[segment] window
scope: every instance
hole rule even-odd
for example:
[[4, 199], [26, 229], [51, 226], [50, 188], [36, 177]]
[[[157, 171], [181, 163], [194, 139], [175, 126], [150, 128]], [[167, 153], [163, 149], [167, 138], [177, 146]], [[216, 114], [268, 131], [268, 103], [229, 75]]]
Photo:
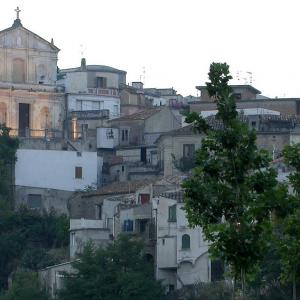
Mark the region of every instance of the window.
[[174, 205], [169, 207], [169, 214], [168, 221], [171, 222], [176, 222], [176, 204]]
[[211, 280], [212, 282], [217, 281], [223, 280], [224, 278], [224, 263], [220, 260], [214, 260], [212, 261], [211, 262]]
[[5, 103], [1, 103], [0, 101], [0, 123], [6, 123], [7, 115], [7, 107]]
[[106, 135], [107, 139], [114, 139], [114, 133], [112, 128], [108, 129], [106, 129]]
[[102, 204], [97, 204], [96, 207], [96, 219], [101, 220], [102, 220]]
[[127, 129], [123, 128], [121, 131], [121, 141], [124, 142], [128, 142], [129, 138], [128, 139], [129, 135], [129, 129]]
[[41, 194], [28, 194], [27, 203], [29, 208], [32, 209], [41, 209], [42, 207], [42, 198]]
[[17, 83], [24, 83], [25, 81], [25, 62], [23, 59], [17, 58], [13, 60], [12, 69], [12, 82]]
[[256, 128], [256, 123], [257, 122], [253, 121], [251, 123], [252, 128]]
[[97, 81], [96, 85], [97, 83], [97, 88], [106, 88], [107, 86], [107, 78], [103, 77], [97, 77]]
[[139, 231], [140, 233], [144, 233], [146, 231], [147, 221], [148, 220], [139, 220]]
[[75, 178], [78, 179], [82, 179], [82, 167], [75, 167]]
[[184, 234], [182, 237], [182, 249], [190, 249], [190, 236], [188, 234]]
[[189, 158], [194, 156], [195, 150], [195, 144], [184, 144], [183, 147], [183, 157], [189, 157]]
[[139, 198], [141, 204], [146, 204], [150, 202], [150, 194], [141, 194], [140, 193]]
[[119, 114], [119, 106], [118, 105], [114, 105], [113, 108], [113, 112], [114, 116], [120, 115]]
[[83, 105], [83, 101], [81, 100], [76, 100], [76, 110], [78, 111], [82, 111]]
[[168, 286], [168, 291], [171, 292], [175, 290], [175, 285], [171, 284], [169, 285]]
[[233, 96], [235, 100], [241, 100], [242, 96], [241, 93], [234, 93]]
[[123, 227], [123, 231], [126, 232], [132, 232], [133, 230], [133, 221], [131, 220], [124, 220]]

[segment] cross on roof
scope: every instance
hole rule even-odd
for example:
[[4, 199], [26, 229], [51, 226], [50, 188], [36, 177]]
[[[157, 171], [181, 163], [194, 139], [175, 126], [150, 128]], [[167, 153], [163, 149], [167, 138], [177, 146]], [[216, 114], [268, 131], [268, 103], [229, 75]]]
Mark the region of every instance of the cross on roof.
[[15, 10], [15, 11], [17, 15], [17, 19], [19, 19], [19, 14], [21, 11], [18, 6]]

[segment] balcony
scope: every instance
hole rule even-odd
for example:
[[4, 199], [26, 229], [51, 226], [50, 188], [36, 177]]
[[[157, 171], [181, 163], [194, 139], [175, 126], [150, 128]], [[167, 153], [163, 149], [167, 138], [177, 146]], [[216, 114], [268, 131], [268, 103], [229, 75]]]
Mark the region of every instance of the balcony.
[[109, 118], [109, 110], [105, 109], [101, 110], [91, 110], [75, 111], [71, 111], [69, 115], [69, 119], [73, 119], [75, 118], [78, 120], [96, 120], [105, 118]]
[[52, 93], [59, 92], [64, 92], [64, 88], [61, 86], [57, 85], [39, 84], [21, 83], [1, 82], [0, 83], [0, 88], [4, 89], [4, 88], [8, 89], [17, 90], [25, 90], [39, 92], [54, 92]]
[[70, 219], [70, 230], [90, 229], [107, 229], [107, 225], [105, 221], [106, 220], [95, 220], [80, 218], [82, 219]]
[[59, 140], [63, 138], [63, 133], [61, 130], [49, 129], [37, 129], [26, 128], [22, 129], [11, 129], [10, 132], [10, 136], [18, 136], [19, 138], [36, 139], [44, 139], [48, 141], [53, 140]]
[[103, 96], [114, 97], [119, 97], [119, 93], [118, 89], [114, 89], [100, 88], [88, 88], [88, 93], [90, 94]]

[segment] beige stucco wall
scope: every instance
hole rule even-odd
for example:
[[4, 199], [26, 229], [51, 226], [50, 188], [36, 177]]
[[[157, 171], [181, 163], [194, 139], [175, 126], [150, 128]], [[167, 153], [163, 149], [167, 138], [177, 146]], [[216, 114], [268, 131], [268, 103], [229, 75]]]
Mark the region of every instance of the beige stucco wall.
[[172, 154], [175, 156], [175, 159], [180, 159], [183, 155], [183, 144], [195, 144], [195, 149], [198, 149], [201, 145], [202, 136], [198, 135], [187, 135], [185, 136], [165, 136], [161, 138], [158, 144], [158, 151], [159, 159], [163, 165], [164, 176], [174, 175], [179, 174], [179, 170], [175, 168], [173, 161]]
[[[279, 111], [284, 114], [299, 114], [300, 106], [300, 99], [296, 98], [288, 98], [284, 99], [275, 99], [247, 100], [237, 101], [237, 108], [241, 109], [252, 108], [262, 108]], [[193, 112], [198, 112], [210, 110], [215, 110], [217, 105], [213, 102], [200, 101], [197, 103], [190, 104], [190, 110]]]
[[25, 71], [25, 83], [39, 83], [41, 76], [44, 76], [43, 82], [46, 84], [55, 84], [57, 68], [57, 56], [58, 50], [52, 48], [49, 43], [31, 33], [22, 27], [18, 27], [12, 30], [6, 31], [0, 34], [0, 81], [9, 82], [13, 82], [13, 61], [16, 59], [21, 59], [24, 61]]
[[154, 133], [167, 132], [171, 130], [180, 128], [181, 127], [181, 123], [177, 120], [175, 116], [170, 109], [164, 109], [158, 113], [154, 114], [145, 121], [145, 126], [144, 133]]
[[46, 129], [44, 128], [62, 130], [62, 122], [64, 115], [64, 94], [58, 93], [42, 92], [38, 92], [23, 90], [0, 89], [0, 106], [6, 109], [5, 113], [2, 109], [2, 114], [0, 122], [5, 122], [7, 126], [13, 129], [17, 129], [19, 126], [19, 103], [25, 103], [30, 104], [30, 129], [39, 130]]

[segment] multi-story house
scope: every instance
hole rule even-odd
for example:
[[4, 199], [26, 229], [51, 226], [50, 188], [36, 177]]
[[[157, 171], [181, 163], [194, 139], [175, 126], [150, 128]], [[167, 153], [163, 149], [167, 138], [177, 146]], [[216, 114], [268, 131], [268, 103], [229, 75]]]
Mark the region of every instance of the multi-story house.
[[66, 117], [68, 121], [68, 125], [69, 136], [75, 139], [81, 136], [83, 128], [96, 130], [97, 127], [103, 126], [103, 120], [115, 118], [120, 116], [120, 95], [119, 90], [120, 86], [126, 83], [126, 72], [108, 66], [98, 65], [87, 65], [85, 60], [83, 57], [80, 67], [59, 70], [59, 83], [65, 87], [66, 97], [66, 108], [67, 112]]
[[207, 282], [214, 278], [215, 274], [211, 275], [211, 264], [208, 253], [208, 244], [203, 237], [201, 227], [190, 228], [183, 208], [184, 192], [181, 190], [175, 190], [170, 192], [165, 192], [153, 199], [153, 214], [156, 220], [156, 278], [163, 281], [163, 284], [167, 286], [169, 290], [178, 289], [186, 285], [194, 284], [198, 282]]
[[[236, 100], [236, 104], [238, 109], [257, 108], [261, 108], [279, 111], [279, 112], [283, 114], [294, 115], [300, 115], [300, 98], [270, 98], [263, 96], [259, 90], [250, 85], [232, 85], [233, 93]], [[216, 103], [209, 96], [207, 91], [206, 86], [196, 86], [196, 89], [201, 92], [200, 100], [188, 103], [191, 111], [200, 112], [205, 111], [212, 110], [216, 109]]]

